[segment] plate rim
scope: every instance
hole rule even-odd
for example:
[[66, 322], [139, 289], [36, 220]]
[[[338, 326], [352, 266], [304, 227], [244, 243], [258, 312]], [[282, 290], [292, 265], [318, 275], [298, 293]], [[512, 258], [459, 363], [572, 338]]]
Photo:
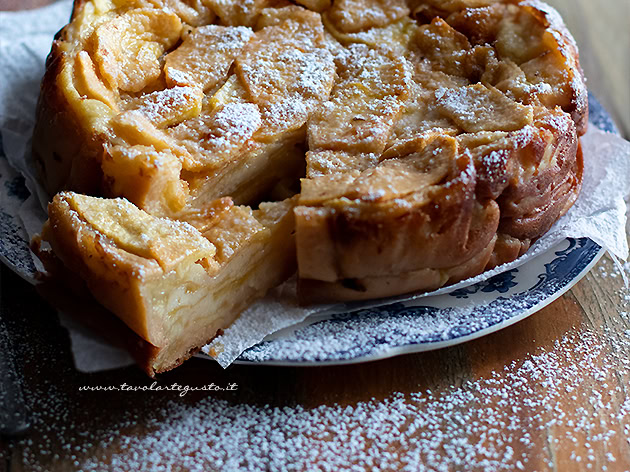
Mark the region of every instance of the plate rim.
[[[496, 332], [515, 324], [536, 313], [555, 301], [580, 282], [601, 259], [607, 251], [602, 247], [598, 245], [599, 248], [585, 267], [573, 278], [567, 284], [529, 308], [518, 314], [500, 322], [469, 334], [442, 341], [423, 342], [407, 344], [402, 346], [392, 346], [370, 354], [359, 356], [349, 359], [321, 360], [264, 360], [256, 361], [237, 358], [231, 363], [238, 365], [260, 365], [284, 367], [308, 367], [349, 365], [382, 360], [409, 354], [439, 350], [468, 342]], [[539, 255], [542, 256], [554, 250], [555, 245], [546, 252]], [[205, 354], [202, 358], [215, 360]], [[566, 237], [561, 243], [570, 239]]]

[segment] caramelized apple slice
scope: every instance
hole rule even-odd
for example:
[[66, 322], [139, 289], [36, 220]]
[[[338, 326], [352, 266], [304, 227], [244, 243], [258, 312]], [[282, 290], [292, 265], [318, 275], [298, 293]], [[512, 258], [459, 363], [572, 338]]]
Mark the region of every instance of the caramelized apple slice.
[[188, 194], [188, 189], [185, 183], [179, 179], [183, 164], [180, 158], [167, 149], [160, 151], [151, 146], [137, 145], [133, 146], [125, 145], [117, 145], [105, 148], [101, 165], [104, 176], [104, 186], [108, 195], [125, 197], [141, 208], [155, 215], [167, 215], [175, 213], [184, 207]]
[[378, 163], [380, 157], [376, 154], [358, 154], [339, 151], [323, 150], [325, 151], [308, 151], [306, 155], [307, 171], [307, 177], [310, 178], [337, 173], [344, 173], [352, 171], [362, 171], [374, 166]]
[[121, 113], [111, 119], [110, 124], [111, 128], [116, 134], [116, 138], [112, 140], [115, 145], [124, 143], [130, 145], [135, 145], [137, 144], [151, 146], [158, 151], [165, 150], [171, 150], [179, 154], [187, 154], [186, 150], [180, 146], [164, 130], [158, 129], [146, 114], [139, 110], [130, 110]]
[[[316, 29], [305, 28], [304, 23], [289, 20], [278, 26], [264, 27], [245, 48], [242, 55], [236, 60], [236, 70], [252, 99], [256, 103], [263, 106], [277, 102], [284, 98], [295, 95], [304, 99], [327, 97], [332, 86], [334, 75], [334, 67], [331, 54], [316, 45], [309, 36], [311, 32], [315, 33]], [[302, 36], [295, 37], [294, 32], [301, 32]]]
[[253, 26], [260, 12], [272, 2], [269, 0], [250, 0], [246, 1], [238, 0], [203, 0], [219, 18], [223, 25], [235, 26], [239, 25], [246, 26]]
[[418, 30], [414, 39], [414, 47], [417, 48], [419, 55], [431, 63], [432, 70], [441, 71], [447, 74], [454, 75], [464, 75], [465, 71], [463, 64], [471, 47], [468, 38], [454, 29], [441, 18], [434, 18], [430, 24], [421, 26]]
[[177, 49], [166, 56], [164, 69], [167, 83], [171, 87], [175, 85], [193, 85], [201, 87], [204, 91], [208, 91], [225, 79], [234, 60], [253, 35], [252, 29], [244, 27], [225, 27], [213, 25], [209, 25], [195, 29], [187, 35], [182, 43]]
[[533, 122], [533, 110], [531, 106], [524, 106], [515, 101], [511, 100], [493, 87], [487, 87], [481, 84], [475, 84], [466, 87], [455, 89], [442, 88], [436, 91], [437, 105], [438, 109], [442, 114], [450, 119], [466, 132], [493, 131], [512, 131], [520, 129]]
[[[354, 33], [349, 33], [338, 30], [336, 26], [330, 19], [329, 15], [323, 14], [322, 18], [327, 30], [332, 36], [336, 40], [345, 46], [353, 43], [362, 44], [378, 49], [388, 49], [400, 56], [406, 56], [409, 51], [409, 44], [414, 36], [418, 26], [414, 20], [408, 17], [404, 17], [392, 23], [382, 27], [375, 27], [365, 31], [361, 31]], [[336, 46], [333, 42], [331, 48]]]
[[158, 8], [166, 8], [171, 10], [177, 14], [181, 19], [185, 23], [192, 26], [198, 26], [210, 24], [214, 21], [216, 16], [212, 10], [206, 5], [204, 0], [146, 0]]
[[[455, 135], [460, 129], [447, 117], [441, 115], [435, 105], [435, 93], [415, 82], [410, 85], [410, 93], [404, 103], [403, 108], [394, 125], [387, 145], [381, 157], [386, 159], [403, 156], [415, 152], [418, 144], [437, 131], [450, 135]], [[453, 80], [439, 81], [439, 83], [454, 84]], [[422, 79], [428, 79], [425, 75]]]
[[370, 49], [361, 45], [352, 45], [348, 55], [339, 62], [338, 69], [339, 78], [329, 101], [325, 102], [312, 117], [308, 125], [309, 147], [312, 151], [329, 150], [356, 153], [381, 154], [384, 149], [394, 122], [402, 107], [402, 102], [408, 93], [409, 87], [409, 69], [405, 59], [386, 52]]
[[101, 101], [110, 107], [113, 111], [118, 111], [120, 100], [118, 94], [104, 84], [99, 77], [95, 66], [89, 54], [85, 51], [81, 51], [77, 55], [75, 63], [76, 79], [77, 92], [83, 96]]
[[317, 103], [327, 98], [333, 85], [335, 71], [332, 54], [320, 45], [323, 38], [323, 28], [319, 19], [312, 21], [312, 16], [296, 15], [294, 20], [291, 15], [278, 26], [268, 26], [259, 31], [244, 49], [242, 54], [236, 61], [236, 71], [253, 102], [260, 106], [263, 117], [263, 124], [258, 134], [259, 139], [268, 140], [282, 133], [299, 129], [307, 120]]
[[382, 27], [399, 19], [410, 14], [405, 0], [336, 0], [333, 4], [328, 14], [338, 30], [347, 33], [353, 33], [375, 27]]
[[170, 135], [174, 137], [190, 151], [190, 155], [185, 157], [183, 163], [185, 169], [193, 171], [219, 169], [227, 164], [244, 147], [261, 125], [261, 117], [257, 106], [251, 103], [233, 102], [217, 106], [208, 114], [182, 124], [170, 130]]
[[201, 113], [202, 106], [203, 92], [199, 87], [187, 86], [178, 86], [171, 88], [150, 93], [127, 101], [127, 108], [141, 113], [157, 127], [160, 128], [168, 127], [195, 117]]
[[161, 73], [160, 56], [179, 39], [182, 26], [181, 21], [177, 15], [167, 11], [146, 8], [142, 9], [134, 9], [114, 17], [97, 26], [91, 37], [94, 61], [98, 64], [101, 75], [107, 80], [112, 87], [131, 92], [137, 92], [143, 89], [150, 83], [159, 77]]
[[[60, 195], [56, 203], [64, 202], [85, 221], [89, 223], [92, 230], [102, 235], [123, 251], [145, 259], [152, 259], [164, 270], [168, 270], [183, 262], [207, 264], [216, 254], [216, 248], [199, 234], [192, 226], [177, 221], [154, 217], [136, 207], [126, 200], [118, 199], [101, 199], [73, 193]], [[53, 204], [53, 210], [58, 208]]]

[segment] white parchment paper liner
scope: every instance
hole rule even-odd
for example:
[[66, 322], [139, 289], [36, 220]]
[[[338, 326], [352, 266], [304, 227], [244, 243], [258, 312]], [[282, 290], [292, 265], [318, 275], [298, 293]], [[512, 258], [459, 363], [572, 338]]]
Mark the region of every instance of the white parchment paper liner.
[[[232, 326], [203, 349], [205, 353], [212, 353], [219, 364], [226, 368], [246, 349], [256, 344], [272, 333], [301, 322], [314, 313], [341, 311], [441, 294], [488, 279], [492, 276], [523, 264], [547, 250], [565, 238], [588, 237], [620, 259], [628, 259], [628, 245], [626, 234], [626, 205], [624, 199], [630, 195], [630, 144], [617, 136], [603, 132], [592, 126], [582, 140], [585, 163], [583, 191], [575, 206], [543, 237], [522, 258], [476, 277], [430, 293], [369, 302], [360, 304], [301, 307], [296, 304], [296, 280], [292, 279], [274, 290], [243, 313]], [[54, 34], [67, 23], [73, 2], [63, 1], [42, 9], [13, 13], [0, 12], [0, 125], [5, 153], [12, 166], [24, 175], [31, 196], [20, 209], [20, 217], [29, 236], [38, 232], [46, 218], [44, 209], [49, 197], [38, 182], [30, 151], [30, 140], [35, 117], [35, 107], [45, 62]], [[108, 344], [60, 312], [60, 320], [70, 333], [76, 366], [80, 371], [92, 372], [132, 364], [131, 358], [127, 353]]]

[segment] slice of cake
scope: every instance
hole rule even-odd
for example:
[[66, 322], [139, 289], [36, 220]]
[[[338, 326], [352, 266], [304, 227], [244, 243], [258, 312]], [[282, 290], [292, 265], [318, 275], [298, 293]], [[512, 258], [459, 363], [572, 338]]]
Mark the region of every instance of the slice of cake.
[[294, 272], [293, 204], [291, 200], [261, 205], [260, 209], [253, 211], [249, 207], [235, 206], [227, 199], [214, 205], [212, 217], [207, 213], [202, 220], [194, 219], [189, 223], [152, 216], [123, 199], [105, 199], [64, 192], [57, 195], [49, 206], [49, 218], [41, 238], [50, 244], [54, 253], [68, 268], [81, 276], [96, 299], [157, 350], [148, 369], [151, 374], [175, 367], [193, 354], [215, 336], [218, 330], [227, 328], [241, 312], [270, 288], [282, 282]]

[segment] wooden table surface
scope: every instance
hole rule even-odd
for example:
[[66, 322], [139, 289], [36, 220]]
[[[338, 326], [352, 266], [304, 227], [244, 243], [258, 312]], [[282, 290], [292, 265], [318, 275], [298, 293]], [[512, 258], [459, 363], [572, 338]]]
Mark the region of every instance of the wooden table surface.
[[[359, 365], [335, 367], [299, 368], [233, 366], [224, 371], [209, 361], [193, 359], [157, 380], [164, 385], [238, 384], [236, 392], [191, 392], [181, 398], [177, 393], [139, 392], [80, 392], [79, 387], [87, 385], [147, 385], [151, 383], [136, 367], [84, 375], [73, 368], [67, 335], [55, 320], [54, 314], [30, 286], [2, 267], [0, 310], [9, 323], [10, 333], [18, 352], [16, 359], [25, 374], [24, 387], [35, 425], [25, 439], [0, 441], [0, 471], [65, 470], [109, 470], [138, 470], [142, 461], [174, 464], [161, 470], [212, 470], [211, 458], [219, 453], [267, 457], [263, 470], [277, 470], [284, 460], [297, 460], [307, 452], [287, 443], [311, 449], [310, 470], [339, 470], [329, 465], [354, 451], [352, 460], [368, 471], [370, 454], [384, 462], [383, 470], [400, 470], [411, 461], [413, 470], [459, 470], [586, 470], [630, 471], [630, 294], [610, 259], [606, 256], [586, 277], [561, 298], [533, 316], [505, 330], [456, 347]], [[630, 137], [630, 0], [551, 0], [562, 13], [581, 48], [581, 58], [591, 89], [608, 109], [626, 138]], [[271, 429], [266, 433], [234, 423], [235, 414], [251, 415]], [[46, 2], [1, 0], [0, 7], [8, 9]], [[315, 432], [325, 416], [333, 436]], [[299, 417], [301, 426], [289, 423], [293, 416]], [[168, 419], [170, 411], [186, 416]], [[397, 424], [379, 431], [378, 424]], [[157, 455], [147, 460], [150, 449]]]

